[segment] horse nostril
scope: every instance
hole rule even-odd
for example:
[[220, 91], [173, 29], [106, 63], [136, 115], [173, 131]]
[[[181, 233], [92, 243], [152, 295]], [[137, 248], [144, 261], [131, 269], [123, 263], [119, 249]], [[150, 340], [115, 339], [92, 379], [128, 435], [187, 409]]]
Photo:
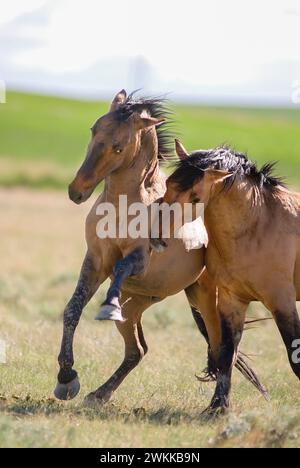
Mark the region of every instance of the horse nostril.
[[78, 192], [72, 189], [71, 186], [70, 186], [68, 190], [69, 194], [69, 198], [74, 202], [76, 203], [80, 203], [82, 201], [83, 195], [81, 192]]

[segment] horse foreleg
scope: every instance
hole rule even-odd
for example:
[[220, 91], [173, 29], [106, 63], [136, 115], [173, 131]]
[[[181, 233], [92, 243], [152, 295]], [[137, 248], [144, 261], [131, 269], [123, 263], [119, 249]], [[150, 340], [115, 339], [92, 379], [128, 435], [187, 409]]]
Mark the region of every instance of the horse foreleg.
[[117, 321], [115, 322], [118, 329], [124, 340], [125, 346], [125, 355], [121, 364], [109, 379], [95, 391], [89, 394], [85, 399], [85, 403], [88, 405], [92, 405], [96, 403], [104, 403], [108, 401], [114, 392], [120, 385], [127, 375], [136, 367], [147, 352], [148, 348], [144, 337], [141, 322], [141, 318], [143, 311], [151, 305], [151, 298], [140, 296], [135, 296], [131, 298], [126, 295], [122, 295], [122, 300], [126, 301], [123, 309], [123, 314], [126, 321]]
[[[187, 288], [186, 293], [191, 306], [193, 317], [200, 332], [208, 344], [208, 363], [203, 378], [197, 377], [201, 381], [216, 380], [218, 371], [217, 366], [217, 362], [220, 350], [221, 342], [221, 330], [220, 319], [217, 310], [216, 297], [217, 293], [216, 289], [208, 275], [205, 269], [197, 283]], [[238, 351], [235, 366], [248, 381], [268, 400], [268, 393], [266, 389], [259, 379], [255, 372], [245, 360], [243, 355]]]
[[217, 310], [217, 296], [216, 287], [210, 278], [206, 269], [205, 269], [196, 283], [187, 288], [185, 291], [187, 298], [191, 306], [193, 317], [201, 334], [203, 335], [209, 346], [209, 371], [212, 375], [216, 373], [216, 363], [219, 355], [221, 343], [221, 328], [219, 316]]
[[74, 363], [73, 346], [74, 333], [78, 324], [84, 307], [95, 293], [101, 283], [106, 279], [104, 274], [95, 269], [92, 259], [87, 254], [82, 266], [78, 283], [72, 297], [64, 310], [63, 327], [63, 335], [60, 353], [58, 359], [60, 370], [58, 376], [58, 382], [54, 393], [56, 397], [61, 400], [66, 400], [74, 398], [78, 394], [80, 387], [79, 381], [77, 373], [73, 368]]
[[122, 314], [122, 308], [120, 302], [122, 284], [127, 277], [138, 275], [144, 272], [148, 263], [149, 256], [142, 247], [138, 247], [122, 259], [117, 261], [113, 269], [114, 278], [107, 293], [106, 299], [102, 304], [99, 313], [96, 318], [98, 320], [105, 320], [124, 321]]
[[233, 367], [236, 361], [238, 350], [238, 346], [242, 336], [248, 303], [243, 302], [236, 297], [228, 293], [220, 288], [218, 296], [218, 305], [217, 307], [221, 325], [221, 345], [219, 355], [217, 361], [217, 368], [218, 368], [216, 389], [209, 408], [204, 412], [208, 415], [213, 416], [226, 413], [230, 405], [231, 380]]

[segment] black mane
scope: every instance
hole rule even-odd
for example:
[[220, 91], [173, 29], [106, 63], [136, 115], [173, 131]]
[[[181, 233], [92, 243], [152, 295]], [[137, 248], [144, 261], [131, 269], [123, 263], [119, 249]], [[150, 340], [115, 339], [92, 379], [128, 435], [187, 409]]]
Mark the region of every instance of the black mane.
[[157, 98], [135, 97], [133, 91], [126, 99], [125, 103], [118, 108], [117, 113], [121, 120], [126, 120], [135, 112], [140, 113], [145, 110], [154, 118], [163, 118], [167, 120], [160, 125], [156, 129], [158, 140], [158, 157], [162, 160], [170, 158], [174, 153], [174, 136], [170, 128], [170, 124], [172, 124], [171, 117], [172, 113], [167, 106], [167, 100], [163, 98]]
[[232, 173], [232, 177], [226, 178], [224, 182], [224, 187], [231, 187], [237, 175], [247, 177], [252, 183], [255, 186], [261, 190], [265, 188], [271, 191], [275, 191], [278, 186], [284, 184], [281, 178], [274, 176], [273, 171], [276, 163], [268, 163], [258, 170], [256, 163], [248, 159], [247, 155], [235, 151], [228, 147], [223, 146], [208, 150], [203, 150], [192, 152], [189, 157], [177, 163], [175, 172], [170, 176], [169, 180], [177, 183], [182, 191], [189, 190], [196, 182], [202, 178], [206, 169], [214, 169], [226, 171]]

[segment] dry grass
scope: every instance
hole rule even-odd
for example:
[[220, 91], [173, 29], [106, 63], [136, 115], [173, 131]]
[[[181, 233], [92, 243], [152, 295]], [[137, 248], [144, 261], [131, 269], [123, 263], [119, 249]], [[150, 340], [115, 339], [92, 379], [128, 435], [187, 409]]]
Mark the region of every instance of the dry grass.
[[[75, 356], [77, 369], [81, 378], [82, 391], [75, 401], [62, 404], [51, 399], [57, 371], [56, 357], [61, 338], [61, 312], [74, 287], [84, 250], [84, 217], [89, 205], [78, 207], [71, 204], [64, 193], [12, 190], [0, 190], [1, 230], [0, 254], [2, 266], [0, 276], [1, 314], [0, 339], [6, 340], [8, 347], [7, 364], [0, 367], [0, 446], [29, 447], [136, 447], [291, 447], [298, 446], [300, 441], [300, 410], [299, 403], [300, 385], [289, 369], [284, 349], [273, 322], [260, 325], [258, 329], [245, 332], [242, 350], [259, 355], [254, 360], [254, 365], [270, 392], [271, 400], [268, 404], [235, 372], [233, 390], [234, 408], [229, 416], [212, 423], [202, 421], [199, 414], [209, 402], [213, 389], [211, 384], [200, 385], [193, 376], [205, 366], [205, 346], [194, 325], [184, 297], [180, 295], [154, 307], [145, 313], [144, 326], [150, 350], [144, 361], [125, 381], [110, 403], [97, 411], [82, 408], [82, 397], [101, 384], [112, 372], [122, 358], [123, 344], [112, 323], [101, 323], [92, 321], [107, 285], [102, 288], [87, 309], [76, 336]], [[260, 307], [251, 313], [260, 312]]]
[[0, 160], [0, 184], [6, 187], [13, 187], [18, 186], [36, 188], [65, 188], [72, 179], [74, 169], [63, 165], [53, 161], [46, 160], [42, 158], [38, 161], [27, 159], [16, 162], [14, 158], [7, 156], [1, 155]]

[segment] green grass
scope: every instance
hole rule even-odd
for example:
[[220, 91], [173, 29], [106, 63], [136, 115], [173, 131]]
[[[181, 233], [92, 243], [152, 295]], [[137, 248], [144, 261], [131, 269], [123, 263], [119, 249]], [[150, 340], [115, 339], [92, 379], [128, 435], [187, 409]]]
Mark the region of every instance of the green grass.
[[[144, 326], [149, 352], [143, 362], [126, 379], [108, 404], [94, 411], [82, 407], [83, 396], [103, 383], [112, 373], [122, 359], [123, 343], [113, 324], [95, 322], [94, 318], [108, 285], [102, 287], [87, 309], [78, 328], [75, 343], [76, 368], [81, 378], [82, 391], [76, 400], [63, 404], [53, 400], [52, 393], [56, 380], [57, 367], [56, 358], [60, 346], [62, 311], [73, 290], [85, 250], [84, 233], [84, 219], [95, 197], [80, 207], [69, 203], [66, 193], [48, 189], [65, 188], [83, 157], [91, 123], [108, 108], [107, 104], [83, 102], [13, 93], [8, 93], [7, 105], [0, 105], [0, 183], [11, 188], [0, 188], [1, 227], [0, 259], [0, 339], [7, 342], [7, 364], [0, 364], [0, 447], [229, 447], [300, 447], [300, 385], [289, 368], [284, 347], [273, 320], [245, 333], [242, 344], [243, 351], [256, 355], [252, 364], [269, 390], [271, 399], [268, 403], [235, 371], [233, 383], [233, 409], [230, 415], [212, 423], [204, 422], [199, 413], [208, 405], [213, 392], [213, 384], [199, 384], [195, 377], [206, 365], [206, 347], [194, 324], [183, 293], [157, 305], [144, 314]], [[177, 125], [185, 145], [189, 150], [214, 146], [222, 142], [232, 143], [239, 150], [246, 151], [261, 163], [274, 159], [280, 161], [280, 173], [287, 175], [292, 183], [299, 185], [300, 175], [299, 110], [230, 109], [175, 106]], [[251, 310], [252, 315], [264, 313], [259, 305]], [[44, 191], [11, 187], [16, 185], [39, 188]]]
[[[16, 185], [43, 187], [64, 187], [73, 176], [76, 169], [83, 159], [89, 136], [89, 129], [94, 120], [108, 110], [108, 103], [90, 102], [82, 102], [73, 100], [9, 92], [6, 105], [0, 105], [0, 183], [7, 186]], [[287, 177], [291, 183], [299, 184], [300, 176], [300, 140], [299, 136], [300, 116], [300, 109], [260, 109], [214, 108], [198, 106], [181, 106], [177, 105], [173, 107], [177, 132], [188, 149], [207, 148], [226, 142], [241, 151], [247, 151], [251, 157], [261, 163], [271, 160], [279, 161], [278, 171]]]
[[[79, 373], [82, 387], [81, 392], [75, 400], [63, 403], [55, 401], [52, 393], [56, 382], [57, 366], [56, 357], [59, 351], [62, 329], [62, 311], [74, 288], [85, 249], [84, 234], [84, 218], [93, 200], [81, 206], [71, 204], [63, 192], [40, 191], [25, 189], [1, 189], [0, 298], [1, 309], [0, 338], [7, 343], [7, 364], [0, 364], [0, 447], [232, 447], [300, 447], [300, 385], [290, 369], [283, 344], [273, 321], [263, 322], [257, 328], [245, 332], [241, 349], [253, 357], [251, 363], [270, 392], [270, 402], [266, 402], [238, 373], [234, 371], [232, 398], [233, 407], [230, 415], [213, 422], [203, 421], [201, 414], [213, 396], [214, 384], [200, 384], [195, 377], [206, 366], [206, 346], [194, 323], [183, 293], [172, 297], [145, 312], [143, 322], [149, 353], [137, 368], [127, 377], [110, 402], [96, 410], [86, 409], [82, 403], [84, 396], [104, 382], [121, 362], [123, 355], [123, 342], [113, 323], [96, 322], [94, 318], [107, 288], [104, 284], [84, 313], [75, 337], [75, 367]], [[266, 312], [258, 305], [250, 310], [249, 316], [258, 316]]]

